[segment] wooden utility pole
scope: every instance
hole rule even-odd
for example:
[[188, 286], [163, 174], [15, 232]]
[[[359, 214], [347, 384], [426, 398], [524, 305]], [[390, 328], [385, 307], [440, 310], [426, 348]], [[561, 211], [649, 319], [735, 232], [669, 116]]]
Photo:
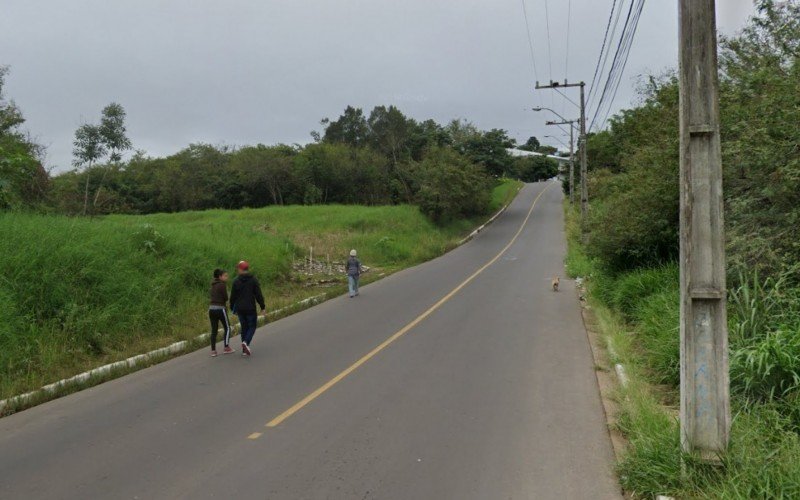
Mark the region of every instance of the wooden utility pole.
[[585, 82], [569, 83], [566, 79], [563, 83], [551, 80], [549, 85], [541, 85], [537, 81], [535, 89], [555, 89], [561, 87], [580, 87], [580, 133], [578, 142], [580, 151], [581, 189], [581, 224], [582, 232], [586, 232], [586, 227], [588, 207], [587, 168], [586, 135], [585, 90]]
[[580, 120], [564, 120], [559, 122], [553, 121], [546, 121], [546, 125], [563, 125], [568, 124], [570, 131], [570, 139], [569, 146], [570, 150], [569, 169], [569, 196], [570, 204], [574, 204], [574, 124]]
[[730, 424], [726, 297], [721, 150], [719, 128], [717, 49], [714, 0], [679, 0], [680, 52], [679, 90], [680, 94], [680, 257], [681, 323], [680, 327], [681, 377], [681, 440], [684, 451], [698, 453], [702, 459], [715, 461], [728, 446]]

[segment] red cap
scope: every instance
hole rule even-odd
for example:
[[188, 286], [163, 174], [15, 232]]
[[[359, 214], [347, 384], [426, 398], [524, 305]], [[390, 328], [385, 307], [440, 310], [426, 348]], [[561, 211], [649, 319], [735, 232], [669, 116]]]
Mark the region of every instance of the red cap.
[[249, 264], [248, 262], [243, 260], [238, 263], [237, 268], [241, 271], [248, 271], [249, 269]]

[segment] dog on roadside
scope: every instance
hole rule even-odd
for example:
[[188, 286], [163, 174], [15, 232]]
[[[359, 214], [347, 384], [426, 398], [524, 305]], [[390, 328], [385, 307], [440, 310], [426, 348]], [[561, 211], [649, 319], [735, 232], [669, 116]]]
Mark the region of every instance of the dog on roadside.
[[553, 291], [556, 292], [558, 292], [559, 288], [560, 280], [558, 276], [557, 276], [553, 278], [551, 283]]

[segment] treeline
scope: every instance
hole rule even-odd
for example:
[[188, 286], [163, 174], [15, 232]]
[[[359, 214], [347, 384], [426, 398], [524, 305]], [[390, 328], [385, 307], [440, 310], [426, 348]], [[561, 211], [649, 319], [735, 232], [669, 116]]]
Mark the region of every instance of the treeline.
[[[168, 157], [152, 157], [139, 151], [123, 162], [123, 153], [134, 148], [125, 130], [125, 110], [114, 102], [103, 109], [99, 122], [82, 124], [75, 132], [73, 170], [49, 177], [38, 162], [39, 147], [24, 140], [17, 127], [22, 123], [21, 112], [11, 103], [5, 104], [6, 114], [17, 119], [0, 130], [0, 138], [11, 137], [24, 154], [14, 156], [16, 150], [6, 146], [0, 152], [0, 165], [4, 165], [2, 185], [8, 200], [3, 207], [47, 210], [69, 215], [138, 214], [219, 208], [231, 209], [296, 204], [416, 204], [435, 221], [483, 214], [486, 209], [494, 178], [509, 177], [527, 181], [543, 180], [557, 175], [558, 163], [543, 157], [514, 158], [506, 150], [517, 145], [504, 130], [481, 131], [467, 121], [454, 120], [443, 126], [430, 119], [420, 122], [406, 116], [394, 106], [377, 106], [367, 115], [360, 109], [348, 106], [336, 120], [323, 119], [323, 131], [311, 133], [315, 141], [307, 145], [263, 145], [232, 147], [196, 143]], [[554, 152], [532, 137], [519, 148], [546, 153]], [[13, 175], [6, 173], [5, 165], [12, 165]], [[37, 188], [36, 197], [28, 192]]]
[[493, 177], [507, 176], [532, 181], [552, 177], [558, 168], [555, 162], [542, 158], [514, 159], [505, 149], [516, 145], [503, 130], [481, 131], [469, 123], [455, 119], [444, 127], [431, 120], [419, 122], [406, 116], [395, 107], [378, 106], [366, 117], [360, 109], [348, 107], [337, 120], [323, 120], [324, 132], [314, 134], [315, 142], [307, 145], [289, 145], [230, 147], [196, 144], [166, 158], [153, 158], [137, 152], [129, 161], [91, 165], [57, 176], [54, 181], [58, 212], [78, 214], [85, 197], [81, 189], [85, 185], [93, 201], [89, 213], [146, 213], [223, 208], [230, 209], [295, 204], [382, 204], [415, 203], [436, 221], [484, 213]]

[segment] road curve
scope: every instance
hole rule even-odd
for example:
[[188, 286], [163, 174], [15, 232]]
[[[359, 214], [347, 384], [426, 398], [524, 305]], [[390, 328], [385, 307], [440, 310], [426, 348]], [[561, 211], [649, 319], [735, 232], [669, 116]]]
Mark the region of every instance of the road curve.
[[[0, 420], [0, 499], [177, 498], [360, 499], [550, 499], [621, 498], [613, 472], [613, 455], [594, 373], [594, 366], [572, 282], [563, 279], [564, 236], [560, 184], [528, 184], [504, 214], [472, 241], [439, 258], [364, 287], [356, 299], [338, 298], [269, 325], [256, 333], [250, 360], [236, 355], [209, 358], [205, 349]], [[560, 293], [550, 291], [550, 279], [562, 274]]]

